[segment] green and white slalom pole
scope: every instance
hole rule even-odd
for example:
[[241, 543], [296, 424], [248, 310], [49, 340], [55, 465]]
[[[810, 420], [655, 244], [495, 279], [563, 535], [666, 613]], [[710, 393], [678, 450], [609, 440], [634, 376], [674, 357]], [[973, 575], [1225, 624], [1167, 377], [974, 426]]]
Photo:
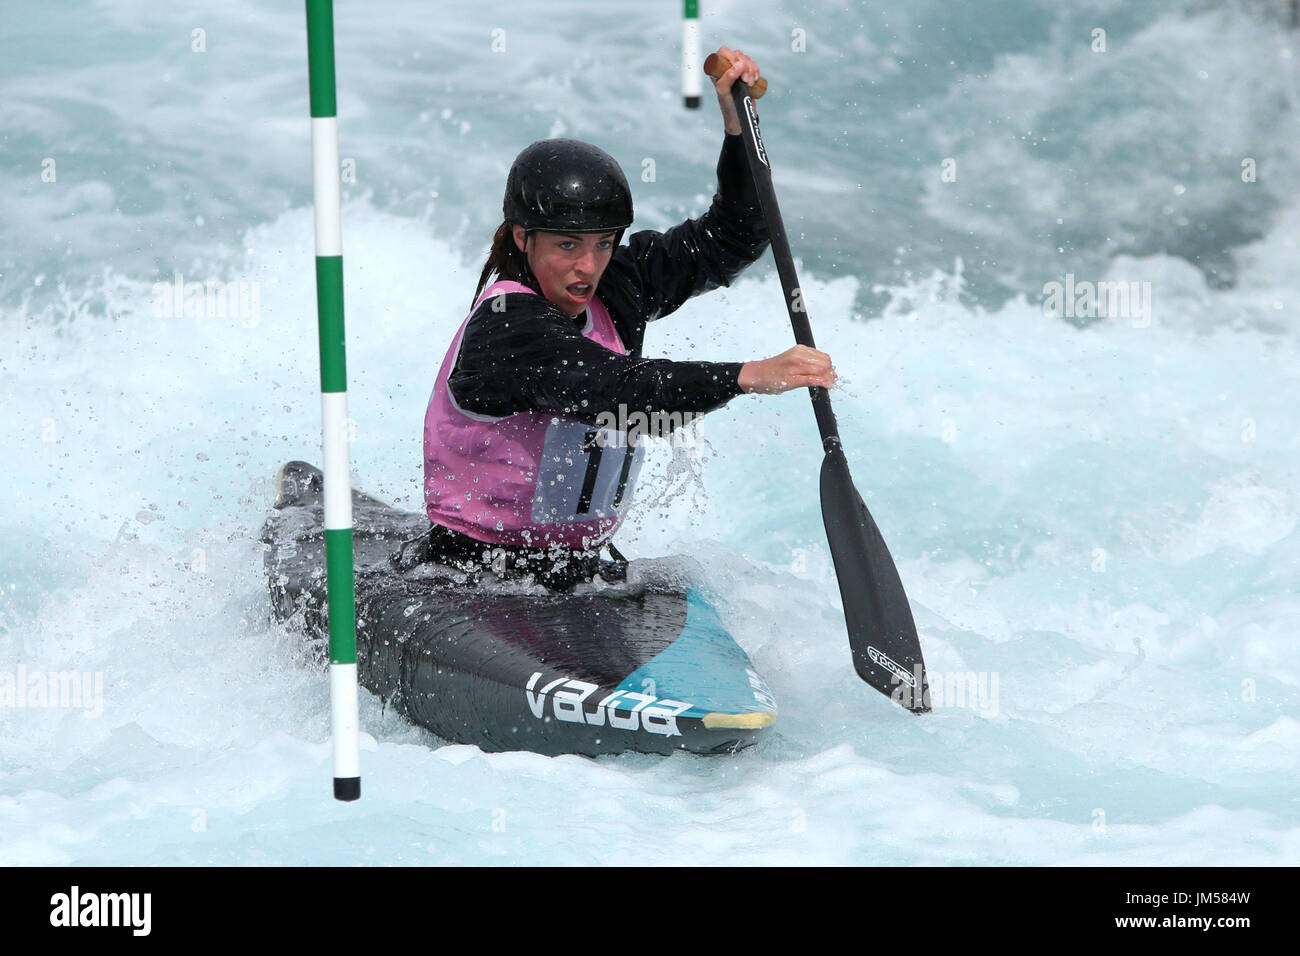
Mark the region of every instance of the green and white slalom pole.
[[699, 9], [699, 0], [684, 0], [683, 40], [682, 55], [682, 89], [685, 108], [696, 109], [700, 107], [702, 90]]
[[322, 438], [331, 692], [334, 798], [350, 802], [360, 797], [358, 689], [356, 659], [353, 541], [348, 438], [341, 234], [341, 199], [333, 33], [332, 0], [306, 0], [313, 162], [316, 269], [322, 400]]

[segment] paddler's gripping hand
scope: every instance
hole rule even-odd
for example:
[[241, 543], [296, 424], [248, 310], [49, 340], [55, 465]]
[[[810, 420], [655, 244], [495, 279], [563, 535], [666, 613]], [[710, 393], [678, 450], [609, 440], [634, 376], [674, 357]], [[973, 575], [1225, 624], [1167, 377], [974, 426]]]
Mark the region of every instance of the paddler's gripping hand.
[[813, 386], [832, 388], [837, 377], [828, 354], [802, 345], [796, 345], [787, 351], [769, 359], [745, 363], [739, 373], [738, 384], [742, 391], [769, 394], [777, 394], [797, 388]]
[[756, 82], [760, 74], [758, 65], [742, 51], [720, 46], [717, 52], [719, 56], [724, 57], [732, 63], [731, 68], [720, 76], [716, 82], [715, 86], [724, 120], [726, 134], [739, 135], [742, 131], [739, 118], [731, 92], [735, 80], [739, 78], [751, 86]]

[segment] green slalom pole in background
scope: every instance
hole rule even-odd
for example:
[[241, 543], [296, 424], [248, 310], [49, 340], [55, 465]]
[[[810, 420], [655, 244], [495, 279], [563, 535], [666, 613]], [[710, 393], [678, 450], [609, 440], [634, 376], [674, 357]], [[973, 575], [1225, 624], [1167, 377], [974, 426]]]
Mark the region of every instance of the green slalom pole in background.
[[357, 682], [352, 517], [349, 462], [342, 265], [340, 174], [334, 60], [332, 0], [306, 0], [313, 164], [316, 268], [322, 399], [322, 437], [330, 663], [334, 793], [336, 799], [350, 801], [360, 797], [358, 690]]
[[683, 0], [682, 89], [684, 106], [689, 109], [697, 109], [700, 105], [702, 92], [699, 5], [699, 0]]

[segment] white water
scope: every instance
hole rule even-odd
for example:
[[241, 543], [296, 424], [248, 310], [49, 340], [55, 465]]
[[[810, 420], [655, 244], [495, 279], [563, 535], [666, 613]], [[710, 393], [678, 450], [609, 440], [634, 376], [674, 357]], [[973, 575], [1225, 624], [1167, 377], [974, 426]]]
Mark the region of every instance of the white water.
[[[1055, 14], [1056, 4], [1018, 3], [986, 34], [925, 3], [813, 17], [805, 27], [842, 68], [814, 95], [783, 23], [751, 38], [740, 5], [710, 4], [705, 37], [751, 51], [774, 80], [763, 121], [815, 331], [845, 380], [833, 397], [856, 482], [899, 563], [941, 703], [929, 717], [911, 718], [853, 676], [817, 500], [818, 440], [806, 396], [741, 397], [700, 424], [710, 446], [684, 485], [665, 450], [652, 462], [620, 547], [633, 555], [693, 553], [782, 711], [762, 744], [730, 758], [549, 758], [446, 745], [362, 695], [364, 799], [350, 806], [329, 800], [328, 679], [269, 617], [256, 538], [280, 462], [320, 456], [303, 35], [299, 7], [275, 15], [233, 3], [220, 14], [84, 5], [64, 26], [87, 41], [73, 53], [57, 30], [2, 37], [0, 363], [4, 401], [0, 582], [0, 675], [99, 674], [101, 714], [84, 707], [0, 706], [0, 863], [973, 863], [1293, 863], [1300, 862], [1297, 466], [1300, 456], [1294, 174], [1280, 163], [1297, 145], [1291, 39], [1234, 8], [1158, 3], [1141, 16], [1101, 1]], [[397, 2], [339, 11], [342, 153], [360, 158], [343, 214], [355, 479], [370, 492], [418, 508], [422, 408], [447, 343], [472, 294], [509, 158], [533, 137], [572, 134], [611, 146], [629, 171], [658, 156], [659, 180], [635, 184], [639, 227], [659, 228], [705, 207], [721, 131], [716, 111], [686, 116], [676, 102], [675, 23], [635, 7], [589, 21], [600, 42], [569, 54], [561, 16], [486, 10], [445, 25]], [[777, 353], [791, 340], [775, 275], [767, 264], [652, 328], [647, 354], [739, 361]], [[1152, 315], [1075, 323], [1043, 316], [1041, 288], [1065, 277], [1151, 282]], [[259, 284], [257, 318], [156, 317], [151, 286], [185, 277]], [[863, 129], [836, 135], [845, 102], [872, 101]], [[1110, 24], [1111, 61], [1089, 59], [1092, 25]], [[961, 193], [942, 193], [938, 161], [956, 154]], [[497, 21], [511, 28], [512, 55], [488, 49]], [[1079, 147], [1037, 148], [1022, 125]], [[1242, 156], [1258, 158], [1259, 182], [1240, 181]], [[207, 28], [208, 54], [189, 51], [194, 25]], [[58, 160], [58, 182], [38, 181], [44, 156]], [[984, 696], [954, 700], [967, 674]]]

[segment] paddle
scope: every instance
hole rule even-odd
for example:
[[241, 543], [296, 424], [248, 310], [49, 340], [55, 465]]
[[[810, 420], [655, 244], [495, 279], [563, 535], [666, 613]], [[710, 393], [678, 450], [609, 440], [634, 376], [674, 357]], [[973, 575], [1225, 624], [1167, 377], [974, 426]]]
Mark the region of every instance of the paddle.
[[[821, 469], [820, 489], [823, 518], [842, 598], [855, 671], [863, 680], [915, 714], [930, 711], [929, 696], [920, 643], [905, 591], [888, 548], [852, 480], [827, 390], [820, 387], [809, 388], [825, 452]], [[759, 129], [759, 120], [747, 85], [737, 78], [732, 88], [750, 164], [797, 343], [816, 348], [772, 182], [768, 156]], [[732, 66], [725, 58], [712, 53], [703, 68], [715, 81]], [[755, 95], [766, 89], [766, 83], [760, 78]]]

